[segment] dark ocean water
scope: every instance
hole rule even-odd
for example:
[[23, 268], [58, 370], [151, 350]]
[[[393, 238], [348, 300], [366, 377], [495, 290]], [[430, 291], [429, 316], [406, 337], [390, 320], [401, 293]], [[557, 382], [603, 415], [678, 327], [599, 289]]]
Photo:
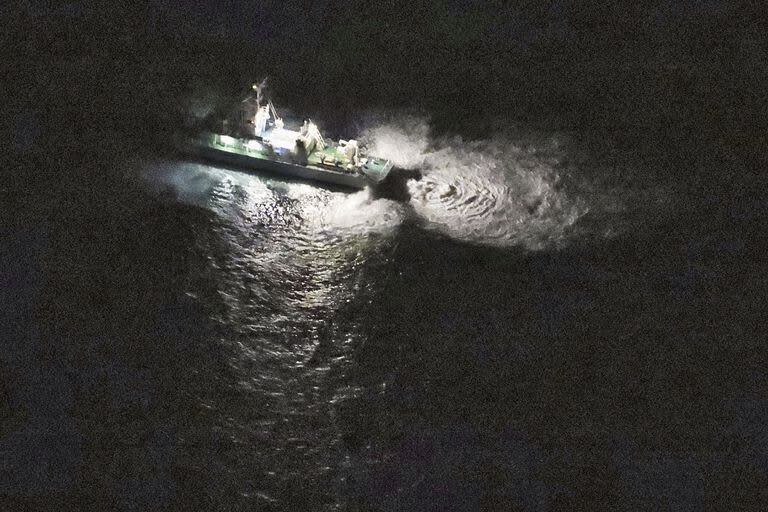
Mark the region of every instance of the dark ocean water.
[[[75, 141], [68, 158], [39, 155], [16, 164], [17, 180], [2, 189], [5, 207], [1, 234], [3, 352], [0, 365], [0, 508], [12, 510], [757, 510], [768, 503], [768, 443], [763, 302], [768, 286], [760, 240], [766, 235], [765, 201], [754, 191], [724, 194], [678, 178], [693, 172], [667, 163], [613, 161], [584, 152], [572, 135], [506, 129], [475, 141], [431, 136], [424, 118], [393, 116], [360, 135], [373, 151], [424, 171], [422, 180], [408, 182], [409, 201], [374, 199], [369, 191], [350, 193], [119, 146], [91, 154]], [[29, 184], [24, 172], [44, 176]]]

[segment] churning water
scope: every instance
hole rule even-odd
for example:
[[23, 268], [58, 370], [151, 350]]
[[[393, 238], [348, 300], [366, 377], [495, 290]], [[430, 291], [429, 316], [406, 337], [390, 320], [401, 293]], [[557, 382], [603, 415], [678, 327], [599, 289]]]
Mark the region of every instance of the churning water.
[[424, 175], [421, 181], [410, 181], [411, 206], [425, 228], [437, 231], [457, 240], [497, 246], [519, 245], [531, 249], [543, 248], [562, 242], [569, 228], [590, 209], [588, 203], [563, 188], [563, 180], [568, 180], [575, 170], [568, 161], [567, 150], [557, 136], [536, 140], [518, 140], [507, 134], [497, 134], [486, 140], [465, 142], [461, 138], [430, 140], [427, 122], [410, 118], [406, 127], [403, 122], [376, 127], [368, 133], [374, 152], [388, 156], [400, 166], [420, 168]]

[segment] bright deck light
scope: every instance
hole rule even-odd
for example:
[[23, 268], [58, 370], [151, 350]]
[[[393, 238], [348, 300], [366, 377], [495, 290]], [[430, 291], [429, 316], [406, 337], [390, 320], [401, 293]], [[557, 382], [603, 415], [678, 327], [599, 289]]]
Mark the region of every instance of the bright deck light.
[[299, 132], [283, 129], [276, 128], [269, 133], [269, 142], [275, 147], [292, 150], [296, 143], [296, 139], [300, 136]]
[[225, 135], [221, 135], [220, 137], [220, 141], [222, 145], [229, 146], [234, 146], [236, 142], [236, 139], [230, 136]]

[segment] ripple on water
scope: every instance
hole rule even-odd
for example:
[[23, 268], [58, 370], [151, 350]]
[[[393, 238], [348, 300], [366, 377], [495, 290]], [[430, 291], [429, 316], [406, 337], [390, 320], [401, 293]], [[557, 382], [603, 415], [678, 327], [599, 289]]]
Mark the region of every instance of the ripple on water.
[[437, 139], [431, 136], [427, 119], [405, 115], [388, 119], [369, 128], [361, 138], [375, 153], [391, 159], [400, 167], [421, 169], [423, 179], [409, 181], [410, 205], [418, 222], [425, 228], [459, 240], [480, 244], [502, 246], [520, 246], [534, 250], [565, 242], [569, 229], [589, 210], [586, 200], [563, 187], [563, 176], [572, 174], [575, 169], [568, 165], [568, 150], [560, 135], [537, 136], [517, 133], [496, 133], [485, 140], [467, 142], [458, 137]]
[[439, 231], [453, 238], [476, 243], [492, 245], [521, 245], [530, 249], [537, 249], [562, 242], [565, 238], [568, 230], [588, 209], [581, 201], [568, 195], [562, 186], [558, 160], [549, 154], [529, 153], [510, 143], [504, 148], [499, 141], [488, 141], [481, 144], [457, 145], [425, 155], [425, 172], [422, 180], [410, 182], [411, 204], [427, 229]]

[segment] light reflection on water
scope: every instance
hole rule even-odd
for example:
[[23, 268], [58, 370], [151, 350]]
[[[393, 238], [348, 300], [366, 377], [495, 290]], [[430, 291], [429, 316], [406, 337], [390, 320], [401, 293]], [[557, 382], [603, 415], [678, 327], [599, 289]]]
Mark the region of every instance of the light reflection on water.
[[360, 270], [386, 248], [402, 219], [402, 205], [386, 200], [373, 200], [367, 191], [347, 193], [189, 162], [169, 162], [153, 168], [147, 179], [159, 189], [170, 186], [178, 200], [210, 210], [214, 215], [210, 232], [199, 234], [214, 239], [210, 279], [227, 310], [218, 319], [227, 335], [219, 341], [227, 354], [233, 390], [250, 395], [258, 412], [221, 420], [221, 429], [262, 456], [252, 470], [261, 472], [267, 484], [256, 490], [243, 490], [243, 496], [260, 502], [275, 499], [274, 494], [300, 476], [326, 486], [326, 492], [338, 484], [338, 475], [330, 469], [339, 467], [340, 434], [334, 424], [334, 405], [341, 397], [329, 380], [342, 376], [354, 338], [353, 325], [340, 328], [332, 323], [336, 311], [349, 303], [364, 283]]

